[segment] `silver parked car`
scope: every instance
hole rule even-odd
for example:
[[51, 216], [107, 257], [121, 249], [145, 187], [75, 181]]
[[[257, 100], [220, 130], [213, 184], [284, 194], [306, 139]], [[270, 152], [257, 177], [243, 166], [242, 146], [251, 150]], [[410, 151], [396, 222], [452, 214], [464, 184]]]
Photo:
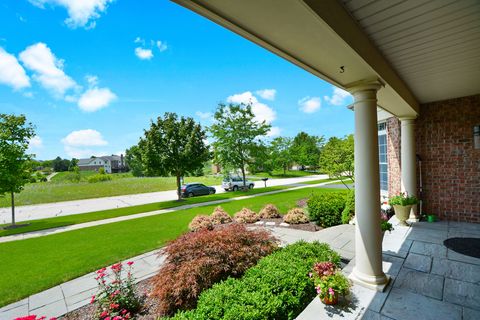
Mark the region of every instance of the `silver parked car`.
[[[227, 177], [223, 179], [222, 186], [225, 190], [226, 191], [236, 191], [243, 187], [244, 186], [243, 179], [240, 177]], [[251, 190], [254, 186], [254, 182], [252, 181], [247, 180], [245, 184]]]

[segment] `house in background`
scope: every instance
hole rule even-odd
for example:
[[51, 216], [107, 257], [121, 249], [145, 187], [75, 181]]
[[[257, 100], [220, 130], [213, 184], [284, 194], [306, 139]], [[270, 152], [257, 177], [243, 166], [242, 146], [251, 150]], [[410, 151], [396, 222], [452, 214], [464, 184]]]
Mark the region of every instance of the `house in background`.
[[126, 172], [128, 169], [125, 164], [123, 154], [119, 155], [121, 156], [116, 155], [96, 157], [93, 157], [85, 159], [79, 159], [78, 166], [81, 171], [97, 171], [101, 168], [105, 168], [104, 169], [106, 173], [113, 173]]

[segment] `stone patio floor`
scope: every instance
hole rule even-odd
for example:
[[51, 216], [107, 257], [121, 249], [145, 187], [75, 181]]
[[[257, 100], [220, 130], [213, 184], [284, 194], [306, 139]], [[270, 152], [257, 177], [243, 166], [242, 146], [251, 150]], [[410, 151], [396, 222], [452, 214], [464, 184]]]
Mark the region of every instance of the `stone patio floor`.
[[[377, 292], [355, 285], [348, 300], [335, 307], [325, 306], [316, 297], [297, 318], [302, 320], [319, 319], [434, 319], [439, 320], [480, 319], [480, 259], [469, 257], [455, 252], [443, 246], [443, 240], [452, 237], [469, 237], [480, 238], [480, 224], [445, 222], [428, 223], [424, 222], [415, 223], [410, 227], [395, 226], [396, 220], [392, 218], [395, 228], [393, 232], [385, 234], [383, 245], [383, 270], [393, 278], [384, 292]], [[48, 317], [59, 316], [89, 303], [91, 296], [96, 293], [96, 283], [93, 272], [4, 307], [0, 308], [0, 319], [5, 320], [30, 314], [43, 315]], [[354, 225], [341, 225], [316, 232], [311, 232], [282, 228], [271, 228], [272, 232], [286, 245], [301, 240], [326, 242], [345, 259], [352, 260], [343, 270], [348, 275], [354, 266]], [[134, 276], [140, 281], [154, 275], [164, 261], [164, 257], [158, 255], [158, 251], [153, 251], [127, 260], [134, 261]]]

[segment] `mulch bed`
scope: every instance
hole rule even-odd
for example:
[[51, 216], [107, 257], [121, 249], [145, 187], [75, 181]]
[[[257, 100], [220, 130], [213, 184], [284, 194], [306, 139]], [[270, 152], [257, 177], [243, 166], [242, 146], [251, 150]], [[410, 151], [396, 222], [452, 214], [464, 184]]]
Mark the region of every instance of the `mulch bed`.
[[[137, 284], [137, 292], [141, 294], [144, 298], [142, 299], [143, 305], [143, 309], [140, 315], [136, 315], [135, 320], [153, 320], [158, 319], [159, 315], [155, 314], [155, 310], [157, 307], [157, 299], [149, 297], [148, 293], [152, 290], [152, 285], [149, 278], [142, 281]], [[96, 307], [89, 304], [71, 312], [65, 315], [60, 319], [65, 320], [97, 320], [94, 316]]]
[[[283, 222], [282, 218], [275, 218], [273, 219], [261, 219], [261, 221], [270, 222], [275, 222], [275, 227], [293, 229], [307, 231], [314, 232], [324, 229], [313, 222], [310, 222], [302, 224], [291, 224], [287, 227], [283, 227], [279, 224]], [[248, 224], [248, 226], [255, 226], [255, 224]]]

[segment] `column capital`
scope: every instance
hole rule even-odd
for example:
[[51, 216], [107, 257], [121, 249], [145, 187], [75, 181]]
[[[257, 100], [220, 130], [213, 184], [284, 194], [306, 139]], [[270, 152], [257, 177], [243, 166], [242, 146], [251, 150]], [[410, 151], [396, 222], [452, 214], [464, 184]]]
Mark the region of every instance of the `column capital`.
[[377, 91], [383, 87], [384, 87], [384, 85], [380, 80], [376, 79], [374, 80], [365, 80], [352, 83], [346, 86], [346, 90], [353, 95], [360, 92], [367, 91]]
[[406, 123], [413, 122], [417, 119], [417, 116], [403, 116], [398, 118], [402, 123]]

